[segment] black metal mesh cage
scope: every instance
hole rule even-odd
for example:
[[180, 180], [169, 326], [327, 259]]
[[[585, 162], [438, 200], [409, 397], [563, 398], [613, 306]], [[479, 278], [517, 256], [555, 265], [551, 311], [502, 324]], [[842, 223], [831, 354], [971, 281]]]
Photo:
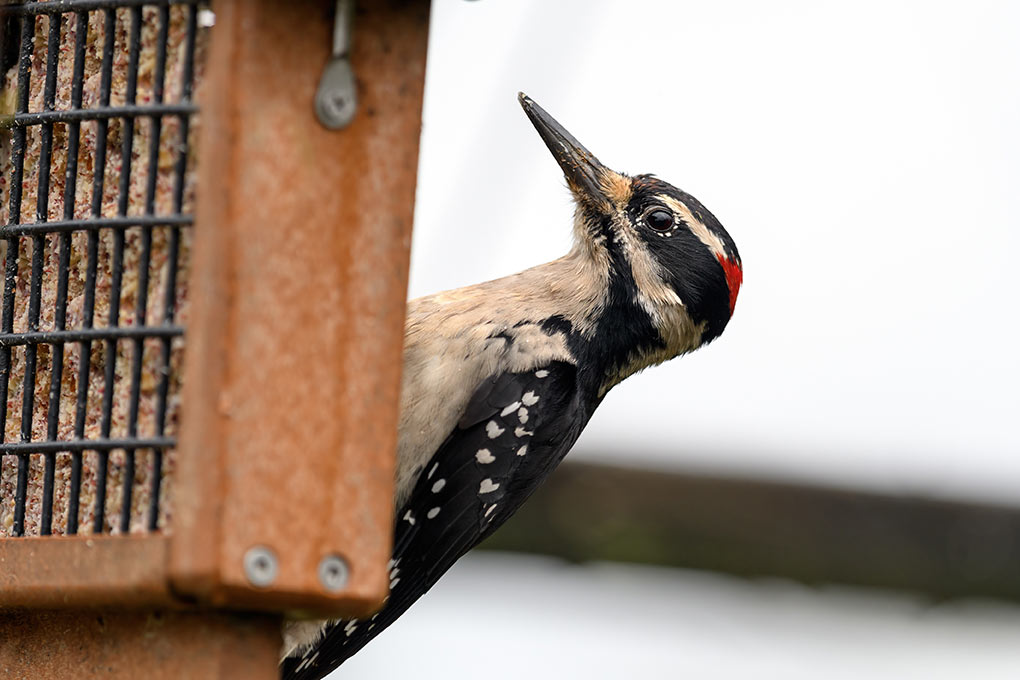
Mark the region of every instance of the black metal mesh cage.
[[193, 91], [201, 48], [198, 0], [131, 1], [62, 0], [1, 7], [0, 176], [0, 231], [4, 276], [0, 328], [0, 454], [0, 537], [158, 530], [168, 524], [167, 480], [172, 476], [187, 294], [194, 157], [188, 152], [195, 130]]

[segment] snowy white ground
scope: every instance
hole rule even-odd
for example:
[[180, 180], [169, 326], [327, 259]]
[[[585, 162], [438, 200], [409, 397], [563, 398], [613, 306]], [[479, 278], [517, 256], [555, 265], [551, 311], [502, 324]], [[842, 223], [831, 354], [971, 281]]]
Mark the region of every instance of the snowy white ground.
[[330, 677], [334, 680], [376, 680], [384, 678], [507, 680], [657, 678], [815, 680], [1016, 679], [1020, 660], [1020, 607], [974, 602], [935, 605], [910, 597], [874, 591], [844, 588], [811, 589], [777, 580], [754, 582], [690, 571], [606, 564], [575, 566], [543, 558], [484, 553], [467, 556], [423, 599], [387, 631]]

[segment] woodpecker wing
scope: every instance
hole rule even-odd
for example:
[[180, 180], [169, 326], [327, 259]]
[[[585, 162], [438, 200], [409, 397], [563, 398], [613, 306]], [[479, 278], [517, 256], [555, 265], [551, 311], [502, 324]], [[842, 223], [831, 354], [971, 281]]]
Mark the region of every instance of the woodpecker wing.
[[303, 655], [284, 660], [282, 677], [288, 680], [317, 680], [333, 670], [389, 625], [438, 581], [454, 562], [508, 519], [566, 455], [591, 415], [591, 409], [578, 391], [575, 366], [565, 362], [555, 362], [544, 368], [523, 373], [500, 374], [483, 382], [473, 394], [464, 416], [422, 472], [406, 505], [398, 511], [390, 576], [390, 595], [383, 609], [370, 619], [332, 622], [327, 628], [321, 641]]

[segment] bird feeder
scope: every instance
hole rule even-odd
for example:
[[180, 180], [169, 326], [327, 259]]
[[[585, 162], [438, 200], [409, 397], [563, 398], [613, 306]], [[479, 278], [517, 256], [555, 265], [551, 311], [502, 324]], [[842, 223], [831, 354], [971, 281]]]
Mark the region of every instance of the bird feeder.
[[0, 13], [0, 233], [4, 278], [0, 309], [0, 512], [0, 666], [8, 676], [276, 678], [282, 617], [361, 616], [380, 606], [387, 592], [402, 335], [427, 35], [428, 3], [363, 0], [351, 11], [348, 2], [248, 0], [65, 0], [5, 5]]

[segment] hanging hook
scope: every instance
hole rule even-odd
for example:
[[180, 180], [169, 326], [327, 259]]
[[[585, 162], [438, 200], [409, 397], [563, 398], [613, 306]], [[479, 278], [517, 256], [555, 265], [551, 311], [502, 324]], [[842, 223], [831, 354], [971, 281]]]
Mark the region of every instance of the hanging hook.
[[320, 123], [325, 127], [332, 130], [341, 129], [349, 125], [354, 116], [357, 105], [356, 85], [349, 59], [349, 55], [351, 40], [354, 0], [337, 0], [333, 38], [332, 55], [323, 72], [315, 98], [315, 110]]

